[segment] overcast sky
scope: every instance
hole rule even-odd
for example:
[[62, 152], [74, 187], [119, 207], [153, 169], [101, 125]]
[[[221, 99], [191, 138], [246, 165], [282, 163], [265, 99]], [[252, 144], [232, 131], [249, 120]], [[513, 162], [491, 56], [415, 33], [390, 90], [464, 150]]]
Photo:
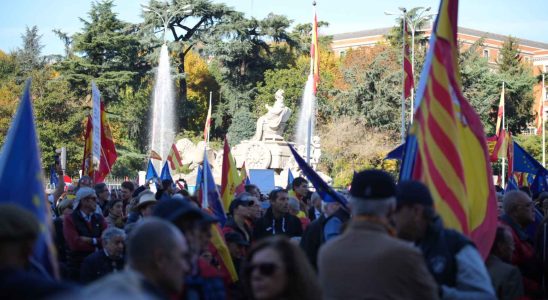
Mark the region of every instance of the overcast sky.
[[[91, 0], [7, 0], [2, 5], [2, 17], [0, 17], [0, 49], [9, 52], [21, 46], [21, 35], [25, 30], [25, 26], [37, 25], [44, 45], [43, 54], [63, 54], [63, 43], [51, 32], [54, 28], [73, 34], [82, 28], [81, 18], [86, 18], [91, 6]], [[548, 0], [460, 0], [459, 26], [548, 43]], [[393, 26], [395, 17], [384, 15], [385, 11], [397, 12], [399, 7], [411, 8], [417, 6], [432, 7], [432, 11], [436, 11], [440, 2], [429, 0], [318, 0], [317, 11], [318, 19], [329, 22], [329, 27], [323, 30], [320, 34], [330, 34]], [[213, 2], [223, 2], [236, 9], [256, 18], [263, 18], [270, 12], [286, 15], [296, 23], [312, 22], [312, 3], [308, 0], [218, 0]], [[141, 22], [140, 4], [146, 4], [149, 0], [114, 0], [115, 10], [121, 19], [130, 22]]]

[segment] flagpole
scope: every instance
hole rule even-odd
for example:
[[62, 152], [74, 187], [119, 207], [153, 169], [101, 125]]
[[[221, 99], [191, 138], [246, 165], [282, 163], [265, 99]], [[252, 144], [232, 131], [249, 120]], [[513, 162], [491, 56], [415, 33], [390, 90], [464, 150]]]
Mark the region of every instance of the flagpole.
[[546, 167], [545, 152], [546, 147], [545, 146], [545, 134], [544, 113], [544, 101], [546, 97], [545, 80], [545, 73], [543, 73], [542, 76], [542, 81], [541, 102], [541, 106], [542, 110], [540, 113], [541, 122], [542, 130], [542, 160], [543, 167]]
[[402, 85], [401, 106], [401, 135], [402, 143], [406, 142], [405, 141], [405, 62], [405, 38], [406, 32], [405, 34], [406, 13], [406, 9], [403, 9], [402, 26], [402, 41], [403, 45], [402, 54], [402, 65], [404, 69], [403, 68], [402, 77]]
[[[503, 106], [502, 121], [502, 127], [505, 131], [505, 104], [504, 93], [505, 87], [505, 83], [503, 80], [502, 87]], [[502, 178], [502, 187], [504, 190], [505, 186], [505, 158], [503, 157], [501, 158], [502, 172], [501, 176]], [[512, 146], [513, 145], [509, 145], [508, 147]]]
[[[206, 145], [209, 144], [210, 138], [210, 131], [211, 125], [211, 121], [210, 119], [205, 121], [210, 123], [208, 124], [209, 128], [208, 126], [207, 138]], [[209, 106], [208, 110], [209, 109], [211, 109], [212, 101], [212, 91], [210, 91]], [[208, 112], [208, 116], [209, 118], [209, 114]]]

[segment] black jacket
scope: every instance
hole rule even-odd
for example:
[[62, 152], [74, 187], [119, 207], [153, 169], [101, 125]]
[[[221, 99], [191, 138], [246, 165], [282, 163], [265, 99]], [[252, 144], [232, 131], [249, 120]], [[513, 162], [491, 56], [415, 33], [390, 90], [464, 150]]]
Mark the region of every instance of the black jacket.
[[268, 208], [264, 216], [256, 221], [254, 228], [253, 235], [253, 240], [255, 241], [262, 238], [270, 236], [280, 235], [285, 235], [290, 238], [293, 237], [298, 237], [302, 236], [302, 228], [300, 220], [296, 217], [287, 213], [279, 219], [274, 219], [272, 208]]
[[123, 269], [124, 265], [124, 261], [122, 258], [114, 260], [107, 256], [104, 250], [101, 250], [96, 252], [85, 258], [82, 264], [81, 269], [80, 277], [81, 281], [87, 283], [95, 280], [115, 271], [115, 270], [119, 271]]
[[321, 214], [319, 218], [310, 223], [304, 232], [304, 233], [300, 242], [300, 246], [304, 251], [310, 262], [315, 269], [317, 269], [317, 258], [320, 246], [323, 244], [323, 228], [325, 224], [326, 220], [325, 215]]

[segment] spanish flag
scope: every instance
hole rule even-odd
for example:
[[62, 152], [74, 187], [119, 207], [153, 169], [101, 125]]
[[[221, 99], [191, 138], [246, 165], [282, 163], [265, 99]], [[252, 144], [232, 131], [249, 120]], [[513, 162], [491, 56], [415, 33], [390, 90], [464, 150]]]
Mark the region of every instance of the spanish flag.
[[457, 61], [458, 50], [456, 37], [458, 12], [458, 0], [442, 0], [437, 18], [430, 41], [430, 45], [416, 96], [418, 108], [415, 113], [415, 119], [408, 135], [406, 150], [400, 173], [403, 180], [411, 178], [422, 181], [429, 187], [435, 202], [435, 207], [447, 227], [457, 230], [471, 238], [484, 258], [488, 255], [495, 236], [497, 221], [496, 201], [491, 168], [483, 127], [478, 115], [464, 97], [462, 93]]
[[242, 182], [237, 169], [236, 164], [230, 151], [230, 147], [225, 136], [224, 142], [223, 155], [222, 169], [221, 186], [221, 194], [223, 207], [225, 211], [228, 211], [229, 206], [235, 195], [237, 186]]
[[319, 55], [318, 32], [318, 28], [316, 12], [314, 11], [313, 23], [312, 30], [312, 37], [310, 50], [311, 62], [311, 73], [313, 76], [313, 94], [316, 95], [317, 89], [319, 82]]

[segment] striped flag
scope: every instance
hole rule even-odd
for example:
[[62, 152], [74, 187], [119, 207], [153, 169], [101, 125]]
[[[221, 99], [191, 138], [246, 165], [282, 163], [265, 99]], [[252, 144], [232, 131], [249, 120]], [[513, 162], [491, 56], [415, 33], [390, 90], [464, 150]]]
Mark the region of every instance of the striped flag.
[[225, 211], [228, 211], [229, 206], [235, 195], [237, 185], [241, 183], [241, 179], [238, 173], [235, 162], [232, 155], [231, 156], [230, 147], [225, 136], [223, 154], [222, 170], [221, 185], [221, 189], [222, 203]]
[[161, 157], [156, 151], [152, 150], [151, 149], [149, 157], [152, 159], [159, 160], [161, 161], [162, 159]]
[[181, 157], [179, 152], [175, 144], [172, 144], [170, 151], [167, 157], [167, 163], [168, 161], [170, 167], [173, 171], [177, 171], [179, 168], [183, 166]]
[[407, 38], [409, 34], [406, 19], [404, 17], [403, 22], [404, 31], [403, 33], [405, 37], [406, 42], [404, 44], [404, 59], [403, 63], [405, 80], [404, 81], [404, 98], [409, 98], [411, 95], [411, 91], [414, 87], [413, 69], [412, 66], [411, 61], [409, 57], [410, 53], [409, 47], [409, 43], [407, 43]]
[[477, 114], [461, 93], [457, 61], [458, 48], [456, 36], [457, 30], [458, 0], [442, 0], [432, 35], [428, 52], [417, 93], [415, 120], [408, 135], [400, 179], [404, 180], [412, 178], [422, 181], [429, 187], [435, 202], [436, 211], [440, 214], [446, 226], [457, 230], [471, 238], [484, 258], [488, 255], [494, 238], [497, 224], [497, 216], [495, 192], [492, 180], [492, 173], [482, 124]]
[[316, 12], [314, 10], [314, 15], [312, 27], [312, 37], [310, 50], [311, 62], [311, 73], [313, 76], [313, 94], [316, 95], [317, 89], [319, 82], [319, 54], [318, 33], [318, 29]]
[[211, 94], [210, 97], [208, 112], [206, 119], [204, 130], [204, 140], [206, 143], [209, 142], [209, 136], [211, 125], [212, 118], [211, 120], [212, 111]]
[[503, 86], [500, 98], [497, 116], [496, 131], [496, 135], [498, 136], [500, 132], [501, 127], [502, 121], [504, 117], [505, 104], [504, 93], [504, 84]]
[[104, 102], [101, 102], [101, 126], [100, 124], [101, 132], [101, 155], [99, 167], [98, 171], [95, 172], [94, 177], [94, 182], [97, 183], [103, 182], [106, 177], [111, 171], [113, 166], [117, 159], [117, 152], [115, 146], [106, 114], [104, 104]]
[[545, 88], [541, 93], [541, 98], [539, 102], [538, 108], [536, 112], [536, 130], [537, 135], [542, 135], [542, 127], [544, 123], [544, 100], [546, 96], [545, 95]]

